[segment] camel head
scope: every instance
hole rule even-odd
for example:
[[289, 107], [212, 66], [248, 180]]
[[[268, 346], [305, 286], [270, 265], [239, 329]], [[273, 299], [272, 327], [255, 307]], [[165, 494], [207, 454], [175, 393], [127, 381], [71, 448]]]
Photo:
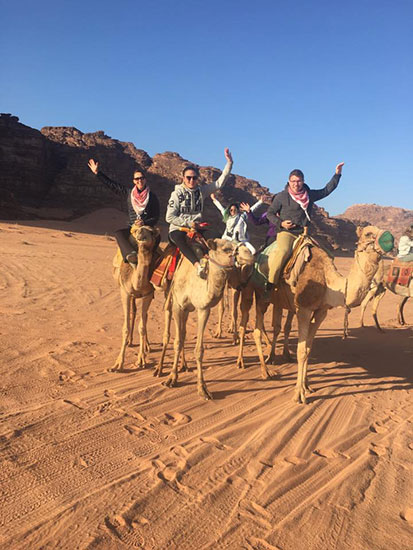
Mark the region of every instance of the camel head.
[[358, 241], [356, 251], [359, 252], [364, 252], [381, 257], [392, 249], [394, 245], [394, 236], [388, 231], [379, 229], [375, 226], [370, 225], [365, 227], [358, 227], [357, 229]]
[[255, 257], [245, 245], [222, 239], [208, 239], [209, 251], [209, 257], [212, 262], [228, 271], [229, 282], [232, 287], [237, 288], [247, 282], [252, 273]]
[[151, 249], [154, 247], [156, 240], [160, 233], [159, 228], [155, 227], [145, 226], [139, 226], [134, 224], [131, 228], [131, 233], [137, 242], [139, 248], [140, 246]]
[[254, 268], [255, 257], [247, 247], [243, 244], [238, 244], [235, 253], [235, 258], [234, 269], [230, 271], [228, 280], [229, 284], [232, 288], [239, 289], [243, 287], [247, 283], [251, 276]]

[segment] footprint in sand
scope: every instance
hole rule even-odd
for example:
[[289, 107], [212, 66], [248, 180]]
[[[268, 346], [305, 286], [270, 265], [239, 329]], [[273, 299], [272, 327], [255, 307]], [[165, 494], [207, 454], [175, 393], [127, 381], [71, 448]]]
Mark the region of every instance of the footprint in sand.
[[246, 540], [251, 550], [281, 550], [281, 548], [277, 546], [275, 546], [262, 539], [254, 537], [248, 537]]
[[408, 522], [409, 524], [413, 526], [413, 509], [411, 506], [400, 513], [400, 517], [404, 520]]
[[372, 432], [381, 434], [382, 433], [386, 433], [388, 430], [388, 428], [384, 426], [377, 422], [376, 422], [369, 427], [370, 431]]
[[349, 457], [343, 454], [332, 449], [317, 449], [313, 451], [313, 454], [323, 458], [332, 459], [339, 458], [344, 459], [348, 459]]
[[377, 445], [373, 443], [372, 443], [370, 448], [369, 450], [370, 454], [372, 454], [376, 456], [384, 456], [386, 455], [388, 450], [387, 447], [381, 445]]
[[165, 425], [176, 426], [186, 424], [190, 422], [192, 420], [190, 416], [177, 412], [173, 413], [165, 413], [162, 418], [161, 417], [160, 423]]
[[201, 437], [200, 440], [201, 442], [214, 445], [218, 450], [224, 450], [228, 448], [217, 439], [212, 437]]
[[291, 456], [287, 457], [284, 457], [284, 461], [290, 464], [297, 465], [301, 465], [307, 463], [307, 460], [303, 458], [295, 456]]

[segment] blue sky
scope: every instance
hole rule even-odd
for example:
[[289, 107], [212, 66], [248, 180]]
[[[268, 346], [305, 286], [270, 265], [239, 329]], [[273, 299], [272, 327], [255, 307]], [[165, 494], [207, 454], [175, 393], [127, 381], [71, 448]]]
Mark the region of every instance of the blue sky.
[[130, 141], [150, 154], [172, 150], [199, 164], [224, 167], [224, 147], [229, 146], [234, 156], [234, 172], [257, 180], [273, 192], [281, 190], [291, 169], [302, 168], [311, 187], [320, 188], [328, 181], [338, 162], [345, 161], [340, 187], [321, 203], [332, 215], [341, 213], [353, 203], [374, 203], [413, 209], [411, 176], [413, 112], [413, 2], [409, 0], [313, 0], [292, 2], [228, 0], [90, 1], [15, 1], [2, 3], [0, 110], [19, 116], [21, 122], [38, 129], [44, 126], [74, 126], [84, 132], [102, 130], [115, 139]]

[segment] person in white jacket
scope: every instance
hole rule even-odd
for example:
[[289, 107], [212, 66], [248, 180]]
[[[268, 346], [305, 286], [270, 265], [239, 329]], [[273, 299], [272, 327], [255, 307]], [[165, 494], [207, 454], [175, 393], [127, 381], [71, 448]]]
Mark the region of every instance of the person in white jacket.
[[[216, 199], [215, 194], [211, 193], [211, 198], [214, 204], [221, 212], [226, 227], [222, 238], [228, 240], [245, 244], [254, 255], [257, 252], [249, 240], [247, 221], [248, 217], [243, 202], [240, 207], [237, 203], [232, 203], [225, 209], [220, 202]], [[253, 211], [261, 205], [263, 201], [259, 200], [250, 207], [250, 211]]]
[[397, 258], [404, 262], [413, 262], [413, 224], [405, 230], [399, 241]]
[[197, 257], [192, 249], [188, 244], [186, 238], [186, 233], [180, 229], [185, 228], [199, 230], [199, 225], [202, 221], [204, 198], [208, 196], [214, 191], [222, 187], [225, 183], [231, 171], [233, 163], [232, 155], [227, 147], [225, 150], [226, 165], [220, 177], [214, 182], [207, 184], [199, 185], [199, 170], [197, 166], [193, 165], [186, 166], [183, 171], [183, 179], [182, 183], [176, 186], [169, 199], [166, 214], [166, 221], [170, 224], [169, 229], [169, 238], [180, 250], [183, 255], [193, 264], [201, 278], [205, 278], [205, 265], [201, 265]]

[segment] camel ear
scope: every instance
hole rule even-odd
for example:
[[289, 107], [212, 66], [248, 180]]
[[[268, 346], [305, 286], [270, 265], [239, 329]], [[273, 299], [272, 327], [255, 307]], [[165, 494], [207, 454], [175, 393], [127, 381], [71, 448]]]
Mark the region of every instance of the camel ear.
[[215, 239], [209, 239], [208, 238], [207, 243], [210, 249], [215, 250], [217, 249], [217, 245]]
[[357, 237], [360, 238], [362, 232], [362, 228], [361, 226], [357, 226], [356, 231]]

